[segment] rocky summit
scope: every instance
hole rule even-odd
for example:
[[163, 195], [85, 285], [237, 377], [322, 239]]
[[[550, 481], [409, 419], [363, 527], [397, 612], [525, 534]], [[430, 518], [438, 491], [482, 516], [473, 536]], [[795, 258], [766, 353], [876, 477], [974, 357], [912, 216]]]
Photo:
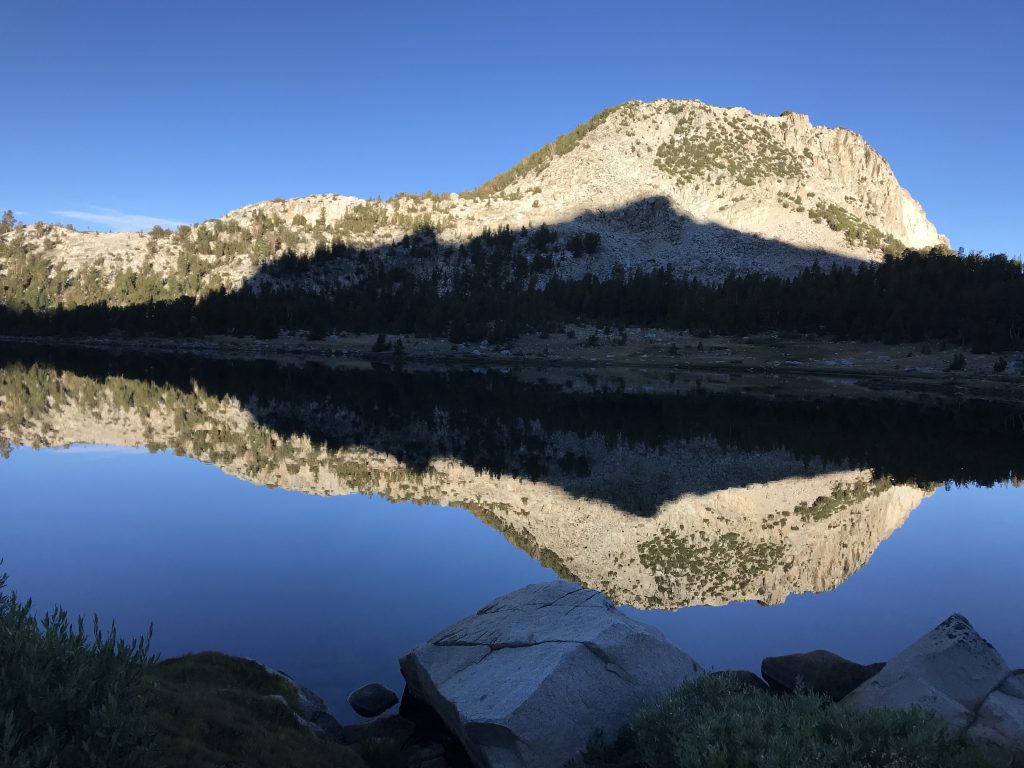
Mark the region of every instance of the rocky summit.
[[385, 201], [330, 194], [258, 203], [174, 232], [157, 227], [149, 233], [83, 233], [64, 226], [36, 224], [0, 236], [22, 260], [41, 259], [70, 287], [61, 297], [66, 307], [102, 299], [114, 304], [142, 296], [197, 295], [219, 288], [261, 287], [287, 281], [289, 271], [270, 268], [284, 258], [300, 257], [344, 245], [343, 256], [305, 279], [305, 288], [316, 291], [358, 283], [375, 264], [423, 275], [453, 274], [459, 262], [459, 246], [482, 234], [503, 229], [553, 232], [551, 268], [541, 277], [608, 276], [618, 266], [629, 272], [670, 266], [677, 272], [713, 282], [732, 272], [764, 272], [791, 275], [810, 265], [880, 260], [884, 252], [946, 244], [917, 202], [898, 183], [888, 163], [863, 137], [847, 129], [815, 126], [806, 115], [786, 112], [778, 116], [754, 114], [745, 109], [712, 107], [695, 100], [633, 101], [605, 110], [477, 188], [463, 193], [399, 194]]

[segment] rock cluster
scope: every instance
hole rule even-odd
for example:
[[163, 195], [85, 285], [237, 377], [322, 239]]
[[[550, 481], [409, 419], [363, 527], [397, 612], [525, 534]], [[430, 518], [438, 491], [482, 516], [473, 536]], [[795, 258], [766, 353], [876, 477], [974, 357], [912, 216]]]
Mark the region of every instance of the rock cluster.
[[[447, 768], [454, 765], [481, 768], [540, 768], [562, 765], [578, 756], [594, 734], [615, 735], [640, 709], [705, 672], [694, 660], [653, 629], [622, 615], [604, 595], [562, 580], [526, 587], [494, 600], [477, 613], [459, 621], [400, 659], [407, 686], [399, 715], [377, 717], [355, 726], [339, 726], [325, 714], [317, 697], [300, 688], [300, 708], [316, 733], [358, 748], [376, 744], [390, 744], [409, 768]], [[917, 708], [933, 711], [953, 733], [964, 734], [1001, 766], [1024, 762], [1024, 670], [1010, 670], [1002, 656], [961, 616], [955, 614], [887, 662], [863, 666], [823, 650], [764, 659], [761, 678], [748, 671], [711, 673], [733, 675], [750, 688], [785, 695], [800, 691], [816, 692], [846, 708], [903, 710]], [[354, 691], [350, 701], [359, 713], [375, 717], [394, 705], [397, 695], [377, 684]]]
[[[455, 624], [400, 660], [407, 683], [406, 697], [434, 712], [457, 739], [474, 765], [484, 768], [525, 768], [562, 764], [580, 752], [595, 731], [614, 734], [644, 705], [703, 672], [698, 664], [655, 631], [623, 616], [599, 593], [562, 581], [526, 587], [496, 600], [476, 614]], [[963, 617], [955, 614], [888, 662], [863, 666], [823, 650], [764, 659], [761, 672], [769, 687], [782, 694], [803, 690], [818, 693], [844, 706], [866, 709], [925, 709], [934, 711], [953, 731], [963, 733], [999, 761], [1024, 759], [1024, 671], [1011, 671], [999, 654]], [[765, 682], [750, 672], [733, 673], [753, 688], [765, 688]]]

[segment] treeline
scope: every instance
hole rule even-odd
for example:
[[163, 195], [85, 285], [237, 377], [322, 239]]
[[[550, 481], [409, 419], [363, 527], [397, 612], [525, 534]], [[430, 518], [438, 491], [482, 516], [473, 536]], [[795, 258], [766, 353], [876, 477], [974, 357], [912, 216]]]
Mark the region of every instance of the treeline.
[[[496, 242], [460, 254], [454, 274], [418, 277], [407, 268], [367, 260], [359, 283], [318, 294], [304, 288], [302, 277], [329, 267], [334, 255], [325, 249], [319, 258], [287, 259], [269, 266], [262, 290], [214, 291], [198, 299], [187, 297], [114, 308], [104, 303], [47, 311], [0, 309], [0, 322], [5, 333], [39, 335], [155, 334], [165, 336], [230, 334], [271, 338], [282, 331], [303, 332], [316, 339], [335, 331], [402, 333], [448, 338], [453, 342], [482, 340], [505, 342], [527, 331], [556, 332], [569, 323], [588, 323], [612, 327], [643, 326], [737, 335], [771, 331], [826, 335], [840, 339], [877, 340], [889, 343], [938, 341], [964, 345], [979, 353], [1024, 349], [1024, 274], [1021, 263], [1001, 255], [957, 254], [941, 249], [886, 257], [882, 263], [807, 269], [793, 279], [761, 274], [733, 275], [714, 285], [661, 269], [627, 276], [620, 268], [607, 278], [564, 279], [550, 274], [548, 243], [537, 242], [525, 253], [502, 241], [500, 233], [491, 236]], [[500, 255], [513, 253], [512, 269], [500, 268]], [[581, 255], [597, 244], [580, 242]]]

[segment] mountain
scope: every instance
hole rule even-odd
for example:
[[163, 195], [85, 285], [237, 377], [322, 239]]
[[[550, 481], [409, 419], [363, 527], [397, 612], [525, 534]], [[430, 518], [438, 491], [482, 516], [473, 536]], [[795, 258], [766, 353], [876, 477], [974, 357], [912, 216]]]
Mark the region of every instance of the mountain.
[[731, 272], [758, 271], [790, 275], [813, 263], [878, 261], [884, 252], [946, 244], [914, 199], [900, 186], [887, 162], [862, 137], [846, 129], [813, 126], [807, 116], [788, 112], [778, 116], [758, 115], [741, 108], [718, 108], [694, 101], [629, 102], [604, 111], [476, 189], [459, 194], [400, 194], [383, 202], [333, 194], [258, 203], [173, 233], [157, 228], [149, 233], [92, 233], [43, 223], [2, 234], [8, 285], [15, 274], [33, 272], [36, 307], [60, 302], [70, 307], [103, 299], [118, 304], [202, 293], [218, 287], [265, 286], [288, 279], [270, 268], [288, 253], [302, 258], [333, 244], [345, 244], [346, 252], [306, 281], [311, 291], [359, 282], [374, 261], [421, 275], [454, 273], [460, 258], [458, 246], [485, 232], [508, 228], [535, 233], [511, 246], [512, 257], [532, 244], [551, 258], [532, 271], [575, 278], [589, 273], [606, 278], [617, 265], [630, 272], [671, 265], [676, 272], [714, 282]]

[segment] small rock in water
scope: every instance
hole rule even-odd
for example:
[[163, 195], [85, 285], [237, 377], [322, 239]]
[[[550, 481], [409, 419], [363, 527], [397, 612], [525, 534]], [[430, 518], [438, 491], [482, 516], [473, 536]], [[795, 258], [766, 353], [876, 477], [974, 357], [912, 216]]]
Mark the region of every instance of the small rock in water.
[[364, 717], [375, 717], [389, 710], [399, 702], [398, 696], [391, 690], [377, 683], [373, 683], [362, 687], [352, 693], [348, 700], [350, 705], [357, 714]]
[[775, 690], [787, 693], [795, 693], [800, 682], [809, 691], [821, 694], [837, 702], [880, 671], [886, 664], [861, 665], [825, 650], [816, 651], [767, 658], [763, 660], [761, 668], [762, 677]]

